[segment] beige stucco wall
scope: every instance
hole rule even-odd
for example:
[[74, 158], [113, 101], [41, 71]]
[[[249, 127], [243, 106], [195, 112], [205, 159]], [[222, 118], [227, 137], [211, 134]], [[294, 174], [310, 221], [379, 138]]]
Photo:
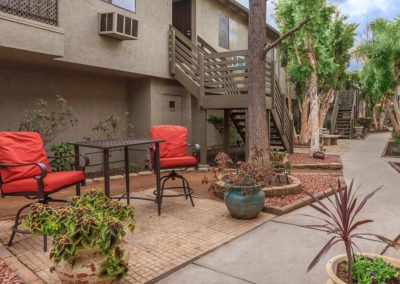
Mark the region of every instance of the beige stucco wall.
[[[169, 37], [169, 26], [172, 22], [172, 0], [137, 0], [136, 7], [137, 12], [133, 13], [99, 0], [59, 0], [59, 28], [39, 23], [31, 25], [36, 22], [13, 16], [9, 17], [5, 13], [0, 13], [0, 47], [9, 47], [24, 51], [29, 51], [60, 56], [57, 60], [69, 63], [84, 65], [131, 73], [133, 77], [135, 74], [156, 76], [157, 77], [170, 78], [168, 41]], [[139, 26], [138, 39], [122, 41], [99, 35], [98, 30], [99, 13], [109, 13], [116, 12], [138, 20]], [[18, 22], [13, 20], [18, 18]]]
[[[141, 74], [163, 77], [169, 77], [168, 60], [168, 28], [172, 21], [172, 0], [136, 0], [136, 13], [132, 13], [99, 0], [60, 0], [59, 9], [60, 13], [59, 22], [60, 27], [65, 30], [65, 56], [62, 60], [72, 62]], [[138, 40], [121, 41], [103, 36], [98, 35], [98, 13], [117, 12], [124, 15], [129, 16], [139, 21]]]
[[59, 57], [64, 55], [64, 33], [63, 28], [55, 27], [12, 15], [0, 12], [0, 47], [7, 48], [23, 49], [32, 52], [47, 55], [51, 57]]
[[219, 47], [219, 18], [221, 14], [222, 14], [234, 20], [238, 23], [238, 50], [242, 50], [247, 49], [248, 45], [248, 27], [247, 20], [237, 14], [231, 9], [214, 0], [196, 0], [196, 29], [197, 35], [201, 37], [219, 51], [225, 51], [227, 50]]
[[[82, 72], [73, 70], [65, 70], [53, 68], [23, 64], [0, 62], [0, 95], [1, 99], [0, 112], [0, 130], [17, 130], [24, 116], [24, 110], [32, 109], [40, 98], [52, 102], [58, 94], [63, 97], [68, 101], [68, 105], [72, 107], [78, 117], [79, 123], [77, 127], [60, 136], [56, 143], [64, 140], [68, 141], [75, 140], [79, 140], [92, 135], [91, 129], [95, 126], [97, 122], [106, 118], [112, 114], [121, 116], [127, 111], [127, 85], [126, 80], [122, 78], [98, 75], [93, 73]], [[126, 122], [122, 120], [121, 127], [126, 129]]]

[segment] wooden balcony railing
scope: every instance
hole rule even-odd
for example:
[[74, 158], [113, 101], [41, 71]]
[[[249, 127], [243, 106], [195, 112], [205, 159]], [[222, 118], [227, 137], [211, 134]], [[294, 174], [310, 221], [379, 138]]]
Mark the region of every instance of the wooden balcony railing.
[[2, 12], [32, 20], [51, 25], [56, 26], [58, 25], [58, 0], [0, 0], [0, 12]]

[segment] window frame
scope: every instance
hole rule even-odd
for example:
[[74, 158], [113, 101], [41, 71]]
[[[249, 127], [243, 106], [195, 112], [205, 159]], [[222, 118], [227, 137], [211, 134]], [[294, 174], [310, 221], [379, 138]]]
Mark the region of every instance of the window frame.
[[131, 0], [134, 1], [134, 5], [135, 7], [134, 11], [132, 11], [130, 10], [115, 4], [106, 0], [100, 0], [103, 2], [118, 8], [131, 13], [136, 14], [137, 12], [137, 1], [135, 0]]
[[[218, 45], [219, 47], [230, 51], [234, 51], [238, 49], [239, 41], [239, 24], [237, 21], [230, 17], [225, 15], [226, 14], [221, 13], [220, 15], [219, 13], [218, 35]], [[221, 37], [222, 28], [222, 19], [226, 20], [226, 28], [227, 35], [223, 37]], [[227, 44], [226, 46], [222, 46], [224, 45], [220, 43], [222, 38], [226, 38]], [[231, 36], [235, 35], [235, 37]]]

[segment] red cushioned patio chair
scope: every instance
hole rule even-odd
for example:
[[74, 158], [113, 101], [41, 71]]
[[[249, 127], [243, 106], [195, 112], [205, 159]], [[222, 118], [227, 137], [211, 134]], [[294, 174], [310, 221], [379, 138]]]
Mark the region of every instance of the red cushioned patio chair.
[[[194, 205], [192, 195], [193, 191], [186, 178], [177, 172], [176, 169], [182, 169], [186, 170], [190, 167], [194, 167], [198, 169], [199, 154], [200, 146], [187, 144], [187, 138], [188, 132], [185, 127], [170, 125], [153, 126], [150, 131], [150, 138], [163, 140], [166, 142], [160, 143], [160, 169], [171, 169], [172, 171], [167, 175], [161, 177], [161, 202], [164, 197], [175, 197], [184, 196], [187, 200], [189, 197], [193, 207]], [[182, 186], [166, 187], [166, 183], [170, 180], [175, 180], [179, 178], [182, 182]], [[183, 189], [183, 194], [164, 194], [165, 189]], [[187, 149], [188, 147], [192, 148], [192, 155], [187, 155]]]
[[[85, 168], [89, 162], [88, 158], [82, 155], [75, 157], [77, 167], [76, 171], [52, 172], [49, 165], [48, 158], [55, 158], [60, 159], [60, 157], [47, 157], [43, 147], [43, 143], [39, 134], [34, 132], [0, 132], [0, 192], [2, 198], [12, 196], [21, 196], [36, 201], [20, 208], [16, 216], [15, 223], [12, 229], [12, 233], [8, 245], [11, 246], [16, 233], [29, 234], [30, 232], [18, 228], [21, 222], [20, 217], [21, 213], [32, 204], [37, 202], [47, 204], [50, 202], [66, 202], [65, 200], [53, 199], [50, 195], [61, 190], [72, 186], [76, 186], [76, 194], [80, 196], [80, 186], [85, 184]], [[44, 240], [44, 250], [47, 251], [47, 238], [45, 235]], [[79, 165], [80, 159], [79, 156], [83, 158], [85, 162], [81, 168]], [[64, 155], [62, 158], [71, 158]]]

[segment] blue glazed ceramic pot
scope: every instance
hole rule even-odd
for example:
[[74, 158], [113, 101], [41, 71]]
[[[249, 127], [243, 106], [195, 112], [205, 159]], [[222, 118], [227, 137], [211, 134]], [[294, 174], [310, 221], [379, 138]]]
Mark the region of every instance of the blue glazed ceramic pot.
[[[265, 193], [261, 190], [259, 186], [244, 187], [232, 186], [224, 193], [224, 200], [227, 207], [233, 217], [239, 219], [252, 219], [256, 218], [264, 207], [265, 199]], [[245, 194], [242, 192], [249, 192]]]

